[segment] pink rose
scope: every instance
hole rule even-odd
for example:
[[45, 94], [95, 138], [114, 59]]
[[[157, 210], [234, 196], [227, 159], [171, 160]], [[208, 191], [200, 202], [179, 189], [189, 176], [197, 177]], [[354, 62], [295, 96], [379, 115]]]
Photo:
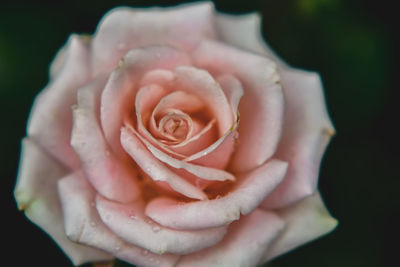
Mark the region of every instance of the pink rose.
[[331, 231], [337, 223], [326, 210], [317, 190], [318, 173], [321, 157], [334, 131], [324, 103], [322, 87], [318, 74], [291, 68], [274, 55], [264, 43], [260, 34], [260, 18], [255, 14], [236, 16], [216, 13], [211, 3], [200, 3], [165, 9], [141, 9], [117, 8], [107, 13], [93, 36], [72, 35], [64, 48], [60, 50], [50, 68], [50, 82], [35, 100], [28, 124], [28, 136], [22, 141], [22, 154], [15, 194], [19, 207], [24, 210], [28, 218], [48, 233], [59, 245], [75, 265], [118, 258], [140, 266], [254, 266], [265, 262], [291, 249]]

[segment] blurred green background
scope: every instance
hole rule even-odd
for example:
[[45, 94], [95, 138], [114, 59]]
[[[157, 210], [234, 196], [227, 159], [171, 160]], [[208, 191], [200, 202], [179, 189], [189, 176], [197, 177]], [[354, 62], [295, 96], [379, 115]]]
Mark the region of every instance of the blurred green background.
[[[327, 206], [340, 223], [338, 228], [331, 234], [321, 239], [310, 243], [270, 263], [270, 267], [305, 266], [313, 267], [360, 266], [393, 266], [398, 254], [400, 234], [400, 181], [399, 168], [400, 132], [397, 126], [400, 122], [399, 101], [400, 97], [397, 79], [399, 78], [399, 37], [395, 22], [399, 15], [394, 1], [328, 0], [248, 0], [244, 1], [214, 0], [217, 10], [232, 13], [243, 13], [255, 10], [263, 15], [263, 31], [265, 38], [278, 54], [290, 64], [301, 68], [318, 71], [321, 75], [326, 89], [327, 103], [338, 133], [329, 147], [321, 167], [320, 187]], [[41, 1], [1, 1], [0, 6], [0, 68], [1, 174], [3, 243], [7, 253], [2, 252], [2, 260], [11, 260], [10, 266], [70, 266], [69, 262], [55, 244], [40, 230], [32, 225], [16, 207], [12, 196], [20, 149], [20, 140], [25, 134], [25, 125], [34, 96], [46, 85], [48, 77], [48, 66], [56, 52], [64, 43], [71, 32], [92, 33], [103, 14], [111, 8], [120, 5], [140, 6], [169, 5], [188, 1]], [[117, 263], [121, 267], [124, 263]]]

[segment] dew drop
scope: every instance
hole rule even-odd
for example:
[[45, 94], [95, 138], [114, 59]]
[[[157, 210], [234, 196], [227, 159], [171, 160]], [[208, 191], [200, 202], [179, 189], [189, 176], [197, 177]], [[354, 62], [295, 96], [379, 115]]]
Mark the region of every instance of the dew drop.
[[158, 226], [156, 225], [152, 227], [153, 232], [157, 233], [158, 232], [162, 229]]
[[131, 213], [130, 211], [128, 215], [129, 217], [129, 218], [133, 220], [137, 219], [137, 217], [135, 213], [131, 211]]
[[122, 248], [118, 246], [114, 248], [116, 249], [114, 250], [118, 251]]

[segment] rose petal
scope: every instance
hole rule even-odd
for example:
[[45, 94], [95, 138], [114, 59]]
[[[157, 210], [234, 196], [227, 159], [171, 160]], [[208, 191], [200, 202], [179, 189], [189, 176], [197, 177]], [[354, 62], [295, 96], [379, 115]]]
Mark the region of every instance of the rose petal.
[[166, 44], [185, 49], [191, 49], [200, 42], [204, 38], [213, 38], [215, 35], [213, 22], [213, 5], [210, 3], [200, 3], [180, 6], [169, 9], [150, 8], [142, 9], [137, 9], [122, 7], [114, 9], [107, 14], [101, 22], [97, 30], [93, 39], [92, 53], [94, 70], [94, 75], [103, 72], [107, 72], [116, 67], [118, 60], [130, 49], [136, 47], [142, 47], [157, 44], [164, 45]]
[[219, 181], [223, 181], [227, 180], [234, 181], [235, 177], [230, 173], [223, 170], [193, 164], [173, 158], [155, 147], [149, 142], [145, 139], [133, 129], [130, 129], [144, 144], [154, 157], [155, 157], [162, 162], [166, 163], [170, 166], [177, 169], [184, 169], [189, 172], [201, 178], [208, 180]]
[[[151, 116], [151, 111], [162, 98], [166, 94], [168, 93], [167, 89], [156, 84], [152, 84], [140, 88], [137, 93], [135, 100], [135, 109], [137, 120], [137, 127], [140, 134], [149, 140], [152, 144], [157, 146], [163, 149], [168, 153], [178, 157], [184, 157], [178, 153], [177, 153], [172, 150], [166, 145], [162, 143], [151, 134], [145, 126], [144, 123], [148, 124], [147, 123]], [[133, 124], [129, 119], [131, 118], [127, 117], [125, 120], [125, 124], [129, 125], [133, 129]]]
[[208, 166], [209, 168], [222, 169], [226, 168], [230, 160], [235, 147], [236, 137], [238, 137], [236, 127], [235, 127], [221, 137], [215, 142], [211, 145], [204, 149], [188, 157], [183, 159], [183, 161], [193, 163], [191, 164]]
[[138, 85], [143, 75], [150, 70], [155, 69], [173, 69], [177, 66], [182, 65], [186, 65], [190, 63], [188, 56], [184, 52], [168, 46], [149, 46], [149, 47], [134, 49], [128, 52], [120, 62], [120, 67], [111, 74], [102, 94], [101, 101], [101, 124], [106, 140], [117, 154], [123, 154], [123, 150], [120, 143], [120, 130], [123, 120], [129, 109], [135, 100], [135, 96], [139, 87]]
[[163, 69], [154, 69], [145, 73], [141, 80], [139, 84], [139, 88], [149, 85], [154, 84], [160, 85], [162, 87], [167, 87], [172, 82], [175, 77], [174, 73], [172, 71]]
[[237, 121], [239, 116], [238, 111], [239, 103], [244, 93], [243, 90], [241, 83], [234, 76], [227, 74], [223, 74], [218, 77], [217, 80], [224, 92], [231, 106], [235, 121]]
[[159, 161], [155, 159], [153, 155], [149, 152], [135, 134], [125, 127], [121, 129], [121, 143], [125, 150], [139, 166], [142, 170], [148, 174], [153, 180], [158, 181], [164, 181], [168, 183], [174, 190], [190, 198], [198, 199], [203, 200], [208, 198], [205, 193], [191, 184], [183, 178], [171, 171]]
[[86, 86], [79, 89], [78, 94], [78, 104], [73, 111], [74, 123], [71, 139], [71, 144], [81, 161], [85, 172], [89, 180], [99, 193], [111, 199], [124, 202], [128, 202], [136, 199], [140, 194], [135, 177], [136, 172], [126, 164], [111, 151], [105, 140], [98, 123], [99, 97], [105, 82], [104, 78], [99, 78], [94, 80]]
[[216, 26], [219, 38], [219, 39], [225, 43], [236, 46], [245, 50], [254, 52], [268, 56], [281, 65], [286, 64], [281, 59], [277, 57], [273, 51], [264, 40], [261, 30], [261, 16], [257, 13], [253, 13], [241, 15], [233, 15], [217, 13], [216, 16]]
[[228, 133], [223, 136], [212, 145], [184, 159], [184, 161], [191, 162], [195, 164], [216, 168], [225, 169], [230, 161], [232, 153], [234, 152], [235, 144], [239, 135], [236, 129], [239, 119], [238, 105], [240, 100], [243, 95], [243, 90], [239, 81], [231, 75], [225, 74], [217, 77], [217, 80], [220, 84], [222, 89], [224, 92], [231, 107], [235, 123]]
[[153, 112], [155, 114], [160, 113], [164, 110], [171, 109], [177, 109], [182, 111], [185, 113], [189, 114], [194, 112], [199, 111], [204, 108], [204, 104], [199, 98], [192, 94], [187, 93], [182, 91], [176, 91], [166, 96], [158, 103]]
[[99, 216], [95, 207], [95, 203], [96, 193], [86, 179], [82, 172], [75, 172], [70, 175], [65, 177], [58, 182], [58, 189], [62, 204], [62, 209], [64, 217], [65, 231], [70, 239], [76, 242], [99, 248], [112, 254], [118, 258], [139, 266], [175, 266], [175, 262], [178, 260], [179, 256], [168, 254], [161, 255], [155, 254], [141, 248], [125, 242], [108, 229]]
[[[167, 95], [160, 100], [157, 105], [153, 110], [151, 118], [150, 127], [152, 134], [160, 138], [163, 138], [163, 134], [158, 129], [156, 121], [156, 117], [165, 116], [166, 112], [172, 109], [179, 110], [184, 114], [188, 114], [199, 111], [204, 108], [204, 104], [199, 98], [194, 95], [186, 93], [182, 91], [176, 91]], [[192, 135], [187, 135], [186, 141]], [[194, 127], [193, 126], [191, 130], [192, 132]]]
[[22, 143], [22, 153], [17, 182], [14, 194], [20, 209], [25, 211], [26, 216], [33, 222], [49, 234], [68, 256], [75, 266], [87, 262], [108, 260], [112, 259], [112, 256], [102, 251], [92, 248], [80, 245], [70, 241], [65, 235], [63, 226], [60, 202], [57, 193], [57, 182], [66, 172], [65, 167], [54, 159], [44, 151], [30, 139], [24, 139]]
[[[103, 222], [117, 235], [129, 243], [137, 245], [154, 253], [163, 254], [163, 253], [186, 254], [194, 252], [214, 245], [220, 241], [226, 233], [227, 227], [210, 228], [202, 230], [186, 231], [170, 229], [155, 223], [148, 219], [146, 220], [144, 213], [144, 207], [143, 203], [122, 204], [110, 201], [101, 197], [97, 197], [96, 202], [96, 206]], [[131, 214], [135, 214], [133, 219]]]
[[216, 227], [227, 224], [240, 218], [240, 214], [245, 215], [256, 209], [263, 200], [283, 179], [285, 175], [287, 167], [287, 163], [277, 160], [272, 160], [253, 171], [240, 177], [238, 181], [242, 181], [231, 193], [223, 197], [212, 200], [193, 202], [182, 204], [175, 200], [166, 198], [156, 198], [149, 203], [146, 208], [146, 215], [162, 225], [173, 228], [180, 229], [199, 229], [211, 227]]
[[245, 89], [245, 93], [239, 105], [241, 120], [238, 130], [240, 136], [240, 140], [233, 156], [231, 165], [234, 171], [239, 172], [247, 171], [261, 165], [274, 154], [280, 138], [284, 110], [283, 95], [279, 81], [279, 76], [274, 62], [267, 58], [236, 49], [213, 41], [205, 41], [194, 51], [193, 58], [195, 65], [208, 70], [215, 76], [225, 73], [229, 73], [239, 79]]
[[318, 192], [295, 204], [276, 211], [276, 212], [287, 224], [286, 228], [273, 244], [273, 245], [264, 256], [264, 261], [270, 260], [275, 257], [284, 253], [298, 246], [308, 242], [328, 233], [334, 229], [337, 225], [337, 220], [330, 216], [324, 205]]
[[187, 66], [181, 66], [176, 68], [174, 72], [176, 77], [174, 83], [174, 87], [178, 90], [184, 91], [197, 96], [206, 104], [212, 113], [213, 117], [217, 119], [218, 130], [220, 136], [224, 135], [235, 123], [230, 106], [224, 93], [219, 85], [207, 71]]
[[[200, 125], [199, 121], [193, 120], [194, 129], [193, 130], [196, 134], [187, 139], [182, 142], [175, 145], [170, 145], [171, 149], [175, 152], [185, 155], [189, 155], [200, 150], [200, 151], [204, 151], [206, 149], [212, 144], [215, 139], [216, 134], [215, 133], [215, 129], [216, 119], [212, 119], [206, 126]], [[218, 168], [210, 165], [204, 165], [209, 167]], [[201, 130], [199, 129], [203, 126]]]
[[72, 35], [69, 39], [65, 49], [63, 62], [62, 66], [53, 67], [53, 76], [57, 71], [57, 76], [36, 98], [31, 112], [28, 124], [28, 135], [53, 156], [68, 167], [74, 170], [80, 166], [79, 161], [69, 144], [70, 138], [70, 131], [72, 127], [72, 115], [70, 111], [71, 106], [76, 103], [76, 90], [90, 78], [88, 43], [87, 39], [77, 35]]
[[283, 228], [284, 222], [272, 212], [268, 212], [257, 209], [250, 214], [241, 218], [239, 221], [232, 223], [225, 238], [220, 243], [213, 247], [188, 255], [182, 257], [176, 266], [181, 267], [193, 267], [197, 266], [201, 267], [205, 266], [212, 267], [226, 266], [235, 267], [256, 266], [259, 262], [267, 248]]
[[315, 73], [297, 70], [285, 70], [281, 71], [282, 84], [284, 88], [286, 102], [285, 119], [283, 134], [281, 142], [277, 152], [276, 157], [289, 162], [289, 168], [287, 178], [263, 203], [264, 207], [277, 208], [296, 202], [305, 197], [314, 193], [317, 187], [319, 172], [320, 161], [330, 138], [334, 135], [335, 131], [331, 122], [325, 105], [322, 85], [319, 75]]
[[[135, 109], [137, 120], [137, 127], [140, 133], [151, 138], [151, 134], [148, 131], [145, 125], [148, 125], [148, 123], [151, 119], [152, 115], [154, 109], [162, 98], [168, 93], [167, 89], [156, 84], [152, 84], [140, 88], [137, 93], [135, 100]], [[156, 142], [158, 141], [154, 138], [152, 138]]]

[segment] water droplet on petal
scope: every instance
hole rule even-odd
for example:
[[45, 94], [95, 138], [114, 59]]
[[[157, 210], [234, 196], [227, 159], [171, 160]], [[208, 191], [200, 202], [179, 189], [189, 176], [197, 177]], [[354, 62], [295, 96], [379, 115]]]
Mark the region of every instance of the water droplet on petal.
[[118, 251], [122, 248], [118, 246], [114, 248], [116, 249], [114, 250]]
[[138, 218], [137, 217], [135, 213], [134, 212], [130, 212], [128, 215], [130, 219], [134, 220]]
[[162, 229], [158, 226], [156, 225], [152, 227], [153, 232], [157, 233], [158, 232]]

